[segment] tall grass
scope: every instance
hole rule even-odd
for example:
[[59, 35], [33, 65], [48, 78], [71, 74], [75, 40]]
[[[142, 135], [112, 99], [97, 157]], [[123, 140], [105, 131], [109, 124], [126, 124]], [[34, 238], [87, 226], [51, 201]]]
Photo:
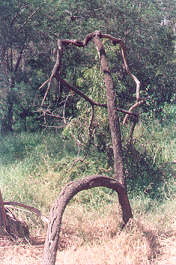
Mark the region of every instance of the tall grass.
[[[67, 207], [64, 215], [60, 241], [60, 251], [57, 257], [58, 264], [169, 264], [174, 264], [174, 252], [176, 248], [173, 244], [175, 237], [175, 222], [173, 214], [176, 210], [174, 201], [176, 197], [176, 167], [172, 162], [176, 160], [175, 126], [171, 123], [162, 126], [158, 121], [148, 123], [139, 123], [136, 128], [134, 136], [134, 145], [130, 148], [124, 147], [125, 169], [128, 176], [127, 184], [130, 200], [134, 215], [134, 220], [128, 224], [125, 230], [121, 231], [121, 216], [116, 194], [110, 190], [104, 188], [100, 188], [84, 191], [75, 196]], [[104, 174], [112, 176], [113, 172], [109, 167], [104, 153], [100, 153], [92, 148], [84, 161], [79, 158], [83, 158], [74, 142], [63, 138], [61, 132], [55, 133], [38, 132], [34, 133], [19, 133], [0, 138], [0, 187], [5, 201], [18, 201], [40, 208], [44, 214], [48, 214], [50, 208], [57, 195], [65, 184], [77, 178], [92, 174]], [[23, 253], [22, 249], [17, 246], [8, 248], [8, 254], [1, 260], [1, 250], [0, 259], [4, 264], [25, 262], [39, 264], [43, 249], [25, 248]], [[32, 223], [36, 234], [43, 233], [39, 221], [28, 215], [23, 214], [22, 218]]]
[[[77, 178], [83, 177], [86, 175], [100, 173], [102, 168], [104, 168], [105, 154], [95, 154], [84, 161], [79, 160], [77, 149], [73, 142], [63, 140], [61, 135], [52, 133], [49, 133], [25, 133], [9, 135], [0, 139], [1, 144], [0, 155], [0, 183], [4, 199], [7, 200], [13, 200], [27, 203], [41, 208], [46, 212], [50, 207], [63, 185]], [[108, 192], [105, 190], [97, 189], [93, 196], [90, 191], [86, 191], [78, 197], [74, 199], [87, 205], [90, 201], [95, 207], [98, 201], [102, 203], [104, 196]], [[109, 194], [106, 195], [109, 201]], [[92, 201], [92, 196], [94, 197]]]
[[[19, 133], [0, 138], [0, 184], [4, 199], [10, 201], [20, 201], [38, 207], [43, 211], [47, 213], [57, 195], [65, 184], [75, 179], [94, 174], [105, 174], [112, 175], [113, 171], [109, 169], [105, 153], [101, 153], [92, 148], [89, 154], [84, 161], [78, 158], [83, 158], [82, 154], [78, 152], [77, 147], [73, 141], [65, 139], [60, 131], [56, 133], [50, 132], [36, 132], [34, 133]], [[176, 149], [175, 130], [171, 123], [166, 126], [161, 125], [157, 120], [151, 123], [139, 123], [135, 131], [134, 138], [134, 144], [132, 148], [127, 148], [124, 150], [126, 165], [126, 170], [128, 173], [127, 183], [129, 195], [134, 209], [139, 212], [142, 209], [146, 211], [151, 210], [164, 201], [171, 197], [176, 193], [175, 182], [175, 164], [171, 164], [176, 158]], [[72, 201], [83, 205], [88, 209], [92, 207], [100, 211], [104, 208], [104, 204], [113, 204], [116, 200], [116, 194], [105, 188], [96, 188], [96, 189], [85, 191], [76, 196]]]

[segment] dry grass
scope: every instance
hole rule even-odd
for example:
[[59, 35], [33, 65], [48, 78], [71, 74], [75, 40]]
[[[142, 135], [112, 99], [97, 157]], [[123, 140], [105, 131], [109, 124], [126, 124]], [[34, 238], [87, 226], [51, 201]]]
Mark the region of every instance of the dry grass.
[[[148, 264], [176, 264], [176, 244], [175, 240], [176, 236], [176, 223], [173, 215], [170, 217], [165, 215], [165, 213], [148, 216], [141, 215], [129, 222], [125, 229], [121, 230], [121, 220], [117, 213], [117, 208], [115, 204], [112, 208], [107, 208], [105, 213], [101, 216], [95, 211], [88, 212], [80, 206], [75, 208], [74, 205], [67, 208], [64, 217], [57, 260], [57, 264], [131, 264], [135, 265]], [[32, 246], [23, 244], [17, 245], [4, 240], [2, 238], [0, 242], [0, 264], [41, 264], [43, 245], [37, 246]]]

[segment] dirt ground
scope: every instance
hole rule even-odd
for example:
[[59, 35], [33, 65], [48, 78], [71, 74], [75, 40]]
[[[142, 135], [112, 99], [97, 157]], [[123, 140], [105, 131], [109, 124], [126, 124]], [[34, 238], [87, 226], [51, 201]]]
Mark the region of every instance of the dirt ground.
[[[19, 265], [30, 264], [41, 265], [44, 241], [44, 237], [38, 237], [32, 239], [35, 241], [35, 245], [31, 245], [30, 243], [25, 243], [21, 241], [15, 242], [6, 236], [0, 235], [0, 265], [6, 264], [10, 265], [19, 264]], [[77, 264], [87, 264], [89, 263], [83, 263], [82, 255], [87, 258], [91, 262], [89, 264], [94, 264], [92, 262], [96, 256], [97, 255], [101, 256], [101, 253], [108, 256], [108, 251], [112, 258], [116, 248], [111, 246], [119, 243], [115, 240], [117, 239], [112, 239], [111, 242], [106, 244], [110, 248], [104, 248], [105, 245], [99, 245], [91, 246], [85, 249], [84, 247], [76, 247], [74, 243], [77, 239], [75, 235], [71, 235], [70, 237], [66, 235], [62, 237], [62, 241], [60, 246], [60, 250], [56, 264], [75, 264], [74, 262], [77, 262]], [[176, 231], [171, 230], [173, 231], [164, 236], [159, 237], [159, 254], [152, 262], [148, 260], [145, 264], [162, 265], [176, 265]], [[109, 262], [105, 259], [105, 264], [115, 264], [114, 259], [109, 259], [108, 257]], [[128, 263], [127, 259], [125, 264], [130, 264], [130, 258]], [[73, 263], [71, 261], [73, 256]], [[98, 264], [98, 260], [95, 264]], [[121, 264], [118, 261], [117, 264]]]

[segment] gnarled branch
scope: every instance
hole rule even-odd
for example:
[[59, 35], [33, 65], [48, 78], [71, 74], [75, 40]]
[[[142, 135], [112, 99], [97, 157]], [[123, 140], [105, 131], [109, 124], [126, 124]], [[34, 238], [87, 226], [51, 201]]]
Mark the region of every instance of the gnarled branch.
[[[62, 219], [63, 214], [66, 207], [69, 202], [78, 192], [96, 187], [106, 187], [111, 189], [115, 191], [123, 197], [126, 197], [126, 190], [123, 185], [122, 186], [119, 182], [112, 178], [106, 177], [108, 176], [98, 175], [92, 175], [85, 178], [76, 180], [72, 182], [67, 184], [63, 189], [57, 198], [54, 205], [51, 210], [50, 213], [50, 222], [49, 222], [47, 234], [45, 242], [44, 249], [43, 264], [52, 265], [56, 264], [55, 263], [57, 250], [60, 232]], [[127, 220], [127, 215], [126, 217], [124, 213], [123, 218], [124, 222], [128, 221]]]
[[[82, 41], [77, 40], [61, 39], [63, 40], [58, 39], [57, 44], [57, 53], [56, 62], [53, 68], [50, 78], [43, 83], [39, 88], [39, 89], [43, 88], [47, 83], [49, 85], [48, 86], [43, 99], [41, 105], [43, 105], [50, 88], [53, 77], [55, 77], [56, 78], [58, 82], [60, 82], [71, 90], [73, 90], [76, 94], [80, 96], [90, 103], [93, 107], [93, 105], [107, 108], [107, 106], [108, 105], [95, 102], [87, 96], [81, 91], [79, 89], [72, 86], [66, 81], [60, 77], [59, 71], [60, 71], [63, 46], [63, 45], [67, 46], [68, 45], [74, 45], [80, 47], [85, 47], [88, 43], [90, 41], [97, 35], [97, 33], [100, 38], [106, 38], [110, 40], [111, 40], [114, 45], [119, 44], [121, 48], [122, 56], [124, 62], [125, 68], [127, 72], [132, 78], [136, 84], [136, 98], [137, 102], [139, 100], [140, 86], [140, 82], [135, 75], [130, 72], [127, 62], [125, 50], [125, 45], [123, 41], [108, 34], [102, 34], [99, 30], [94, 32], [86, 35], [85, 39]], [[138, 117], [138, 115], [137, 114], [130, 111], [131, 110], [127, 111], [123, 109], [117, 107], [116, 110], [129, 115], [132, 115]]]
[[2, 204], [7, 205], [16, 206], [24, 208], [31, 212], [35, 214], [39, 217], [40, 217], [43, 222], [48, 223], [48, 221], [47, 217], [46, 217], [42, 215], [41, 211], [34, 207], [26, 205], [22, 203], [12, 201], [10, 202], [5, 202]]

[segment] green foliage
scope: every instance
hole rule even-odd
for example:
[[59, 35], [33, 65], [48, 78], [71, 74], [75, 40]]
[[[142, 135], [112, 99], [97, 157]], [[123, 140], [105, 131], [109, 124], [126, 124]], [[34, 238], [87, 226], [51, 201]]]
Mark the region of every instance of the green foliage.
[[[125, 168], [128, 176], [127, 183], [130, 197], [135, 200], [145, 200], [147, 211], [154, 201], [161, 201], [175, 193], [174, 182], [174, 165], [166, 164], [175, 160], [175, 90], [175, 55], [173, 37], [173, 30], [175, 11], [169, 7], [171, 2], [175, 6], [174, 1], [170, 0], [164, 3], [149, 1], [131, 1], [127, 0], [113, 1], [62, 1], [58, 0], [52, 1], [33, 0], [29, 1], [17, 1], [3, 0], [0, 4], [0, 59], [2, 63], [0, 67], [0, 122], [1, 132], [5, 134], [0, 140], [1, 145], [0, 154], [0, 182], [4, 197], [9, 200], [17, 200], [39, 206], [47, 211], [64, 184], [78, 177], [99, 173], [113, 176], [113, 159], [107, 114], [107, 109], [95, 107], [95, 117], [90, 129], [92, 110], [90, 105], [78, 96], [73, 94], [56, 82], [52, 81], [51, 87], [43, 106], [43, 111], [39, 112], [39, 108], [47, 88], [37, 89], [50, 75], [55, 59], [56, 38], [83, 39], [87, 33], [97, 30], [119, 37], [125, 42], [130, 70], [141, 80], [141, 97], [149, 96], [146, 102], [141, 108], [142, 116], [142, 123], [138, 125], [135, 131], [135, 142], [133, 147], [126, 146], [128, 128], [122, 129], [124, 149]], [[100, 69], [99, 59], [93, 44], [83, 49], [70, 46], [64, 48], [61, 71], [62, 77], [66, 79], [95, 101], [101, 103], [106, 103], [106, 96], [103, 79]], [[123, 108], [128, 109], [135, 101], [135, 85], [124, 69], [119, 45], [114, 46], [108, 41], [103, 41], [106, 50], [113, 79], [118, 105]], [[73, 200], [83, 203], [87, 206], [88, 202], [97, 207], [105, 202], [110, 203], [116, 196], [105, 189], [97, 189], [93, 191], [85, 191]], [[67, 125], [63, 130], [58, 130], [56, 135], [52, 132], [45, 133], [37, 131], [43, 126], [60, 126], [60, 120], [50, 117], [51, 113], [65, 118]], [[37, 133], [22, 133], [5, 136], [8, 131], [33, 131]], [[88, 145], [89, 151], [86, 159], [82, 160]], [[165, 18], [169, 20], [167, 26], [163, 22]], [[124, 118], [122, 113], [119, 118]]]
[[174, 182], [175, 170], [175, 163], [174, 165], [176, 151], [175, 130], [174, 131], [175, 126], [173, 122], [175, 120], [165, 121], [164, 120], [162, 124], [157, 120], [152, 121], [148, 120], [139, 124], [136, 129], [134, 137], [135, 145], [126, 149], [126, 157], [125, 157], [129, 174], [129, 177], [127, 181], [129, 190], [129, 194], [131, 194], [133, 198], [143, 196], [151, 200], [157, 200], [158, 203], [171, 196], [175, 193], [175, 186]]
[[[0, 104], [1, 108], [0, 117], [1, 130], [5, 132], [19, 129], [26, 130], [25, 119], [29, 120], [28, 130], [40, 128], [44, 120], [36, 111], [40, 105], [46, 90], [46, 86], [37, 92], [37, 88], [49, 77], [55, 59], [54, 50], [57, 38], [83, 39], [87, 33], [97, 30], [122, 38], [126, 45], [127, 49], [128, 62], [131, 70], [141, 80], [141, 96], [149, 96], [147, 103], [142, 107], [145, 112], [152, 110], [158, 115], [163, 109], [165, 102], [170, 103], [174, 98], [175, 79], [174, 72], [175, 67], [174, 38], [173, 26], [175, 22], [174, 0], [170, 0], [165, 2], [141, 1], [136, 0], [132, 2], [127, 0], [115, 1], [45, 1], [39, 0], [27, 1], [7, 1], [3, 0], [0, 4], [0, 56], [2, 61], [0, 75]], [[84, 92], [94, 99], [101, 102], [105, 102], [104, 84], [99, 72], [98, 59], [94, 46], [90, 43], [88, 48], [82, 49], [68, 46], [64, 50], [61, 75], [74, 85], [78, 85]], [[128, 108], [134, 102], [135, 90], [135, 85], [129, 76], [125, 73], [119, 47], [110, 45], [109, 42], [104, 42], [109, 60], [111, 70], [120, 107]], [[67, 99], [68, 91], [61, 87], [62, 95], [59, 95], [57, 83], [52, 82], [52, 86], [44, 105], [44, 109], [49, 109], [50, 112], [59, 113], [62, 117], [63, 103]], [[67, 101], [67, 109], [65, 114], [68, 119], [77, 117], [81, 114], [77, 105], [84, 105], [76, 95]], [[49, 126], [57, 123], [56, 119], [47, 119]], [[24, 112], [28, 113], [24, 120]]]
[[[83, 163], [82, 161], [83, 157], [79, 157], [75, 148], [73, 141], [64, 141], [59, 134], [49, 133], [46, 134], [42, 133], [28, 134], [30, 133], [21, 133], [23, 134], [10, 135], [0, 139], [2, 148], [0, 154], [0, 184], [3, 195], [6, 200], [10, 200], [19, 201], [38, 206], [45, 211], [50, 207], [59, 192], [65, 184], [77, 178], [83, 177], [87, 175], [102, 173], [107, 167], [105, 160], [105, 155], [103, 154], [92, 153]], [[91, 202], [95, 205], [96, 200], [102, 203], [105, 197], [101, 195], [101, 200], [98, 194], [102, 194], [102, 190], [100, 188], [98, 193], [94, 190], [95, 199]], [[81, 195], [80, 199], [76, 197], [75, 200], [80, 200], [85, 201], [84, 196], [86, 197], [91, 194], [91, 190]]]
[[[65, 184], [77, 178], [82, 178], [89, 175], [96, 174], [101, 174], [113, 177], [113, 170], [107, 158], [107, 153], [92, 146], [84, 161], [82, 153], [73, 139], [63, 138], [61, 132], [55, 133], [43, 133], [25, 133], [9, 135], [0, 139], [1, 146], [0, 153], [0, 184], [4, 199], [24, 202], [38, 207], [47, 213], [57, 195]], [[137, 126], [134, 137], [135, 144], [131, 148], [127, 147], [124, 150], [125, 167], [126, 171], [128, 192], [130, 199], [138, 210], [142, 209], [146, 211], [151, 210], [164, 201], [173, 197], [176, 191], [175, 186], [175, 164], [171, 163], [175, 161], [176, 147], [174, 125], [172, 121], [160, 124], [157, 120], [153, 122], [149, 121], [144, 123], [144, 121]], [[103, 207], [104, 204], [110, 204], [117, 200], [117, 195], [110, 190], [103, 188], [99, 188], [82, 192], [73, 198], [72, 203], [79, 203], [88, 209], [92, 207], [97, 209]]]

